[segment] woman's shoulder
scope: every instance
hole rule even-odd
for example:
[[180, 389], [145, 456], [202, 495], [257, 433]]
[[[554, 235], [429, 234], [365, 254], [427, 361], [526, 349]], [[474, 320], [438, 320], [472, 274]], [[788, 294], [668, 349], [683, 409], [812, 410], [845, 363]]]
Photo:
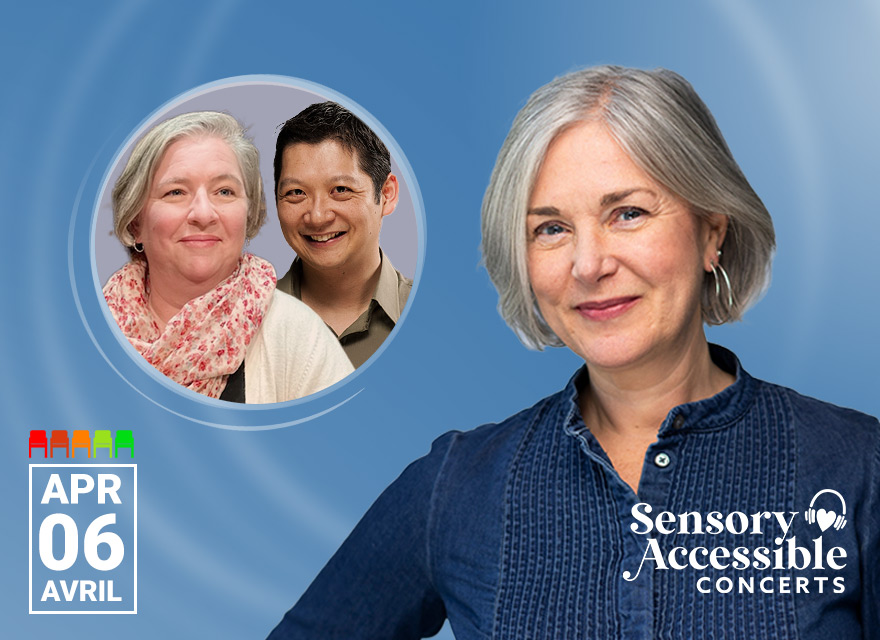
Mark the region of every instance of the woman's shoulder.
[[778, 418], [788, 425], [795, 447], [790, 450], [797, 460], [798, 470], [810, 476], [812, 481], [803, 486], [810, 487], [821, 479], [829, 486], [846, 487], [854, 499], [880, 479], [880, 423], [876, 418], [865, 413], [807, 396], [786, 387], [761, 382], [766, 407], [777, 407], [776, 411], [765, 409], [762, 415], [769, 420]]
[[276, 289], [273, 294], [272, 300], [264, 321], [271, 328], [282, 328], [286, 331], [300, 330], [304, 327], [309, 329], [326, 328], [319, 315], [304, 303], [295, 297]]
[[761, 386], [766, 394], [783, 399], [786, 405], [790, 408], [792, 420], [797, 428], [815, 432], [824, 437], [835, 434], [863, 438], [875, 443], [880, 442], [880, 423], [876, 417], [854, 409], [840, 406], [802, 394], [788, 387], [760, 381]]
[[315, 312], [296, 298], [276, 290], [258, 333], [248, 349], [246, 364], [247, 402], [281, 402], [306, 396], [326, 388], [348, 376], [354, 369], [332, 332]]
[[560, 394], [554, 394], [540, 400], [532, 406], [516, 413], [499, 422], [484, 424], [468, 430], [455, 430], [444, 433], [433, 442], [429, 457], [442, 458], [444, 470], [464, 484], [493, 475], [504, 476], [510, 463], [534, 430], [552, 418], [559, 406]]
[[[319, 347], [330, 345], [333, 352], [338, 352], [344, 356], [338, 341], [317, 313], [300, 300], [275, 289], [271, 303], [260, 328], [261, 339], [268, 344], [270, 349], [283, 346], [287, 354], [301, 359], [305, 348], [313, 350]], [[297, 349], [291, 349], [292, 345]]]

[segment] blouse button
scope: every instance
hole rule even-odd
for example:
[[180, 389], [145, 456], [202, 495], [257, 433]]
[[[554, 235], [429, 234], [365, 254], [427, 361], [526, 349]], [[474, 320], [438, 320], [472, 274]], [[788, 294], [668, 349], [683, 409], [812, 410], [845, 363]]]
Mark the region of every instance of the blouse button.
[[654, 463], [657, 467], [661, 468], [665, 468], [670, 465], [671, 460], [670, 456], [666, 452], [661, 452], [656, 455], [654, 459]]
[[680, 429], [684, 426], [685, 418], [681, 413], [674, 418], [672, 425], [674, 429]]

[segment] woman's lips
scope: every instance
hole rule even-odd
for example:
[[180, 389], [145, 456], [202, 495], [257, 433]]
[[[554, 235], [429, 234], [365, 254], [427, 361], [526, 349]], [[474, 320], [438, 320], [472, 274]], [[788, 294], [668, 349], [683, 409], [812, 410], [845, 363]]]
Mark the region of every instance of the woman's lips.
[[179, 241], [191, 247], [211, 247], [220, 242], [221, 238], [217, 236], [205, 234], [198, 234], [184, 237]]
[[631, 308], [640, 300], [640, 296], [628, 296], [602, 300], [586, 302], [576, 305], [575, 309], [585, 318], [596, 321], [601, 321], [610, 320], [619, 317]]

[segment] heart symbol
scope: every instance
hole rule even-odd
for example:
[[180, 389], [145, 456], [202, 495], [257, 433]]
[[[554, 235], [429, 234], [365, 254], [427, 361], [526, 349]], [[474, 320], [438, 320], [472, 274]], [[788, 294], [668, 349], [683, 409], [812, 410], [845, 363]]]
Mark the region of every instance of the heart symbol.
[[830, 510], [820, 509], [817, 511], [816, 518], [816, 522], [819, 524], [820, 528], [823, 532], [827, 529], [832, 526], [837, 517], [836, 511]]

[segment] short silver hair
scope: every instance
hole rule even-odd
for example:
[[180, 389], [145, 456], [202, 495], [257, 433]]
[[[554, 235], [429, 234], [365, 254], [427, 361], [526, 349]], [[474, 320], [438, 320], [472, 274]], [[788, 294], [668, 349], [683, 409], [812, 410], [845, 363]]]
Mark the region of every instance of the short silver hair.
[[563, 346], [540, 313], [528, 279], [526, 248], [526, 216], [531, 195], [549, 146], [562, 133], [579, 122], [600, 120], [629, 157], [655, 181], [688, 204], [698, 217], [714, 213], [726, 215], [729, 221], [721, 261], [730, 277], [733, 305], [717, 300], [713, 275], [707, 272], [701, 296], [702, 317], [709, 324], [719, 324], [738, 319], [767, 290], [776, 237], [770, 215], [736, 163], [710, 111], [685, 79], [666, 68], [650, 71], [612, 66], [598, 66], [567, 74], [538, 89], [519, 112], [500, 151], [482, 205], [482, 251], [484, 264], [499, 294], [498, 311], [526, 346], [539, 350], [546, 346]]
[[149, 130], [135, 145], [124, 168], [112, 191], [114, 233], [129, 250], [131, 257], [141, 255], [134, 251], [135, 238], [130, 229], [131, 224], [143, 210], [155, 172], [165, 152], [171, 144], [183, 138], [217, 137], [225, 142], [236, 157], [243, 177], [245, 193], [248, 204], [246, 230], [246, 239], [254, 238], [266, 220], [266, 204], [259, 164], [259, 153], [253, 143], [245, 134], [245, 128], [231, 115], [219, 112], [204, 111], [185, 113], [168, 119]]

